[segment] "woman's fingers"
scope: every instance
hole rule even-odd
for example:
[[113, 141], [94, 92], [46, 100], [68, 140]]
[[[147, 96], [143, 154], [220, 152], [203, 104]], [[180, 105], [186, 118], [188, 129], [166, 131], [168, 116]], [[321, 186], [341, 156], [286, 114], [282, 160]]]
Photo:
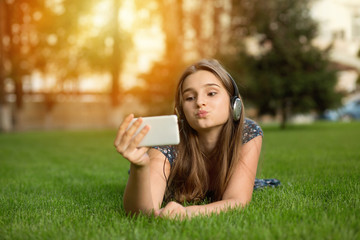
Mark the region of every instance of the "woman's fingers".
[[[147, 127], [143, 130], [141, 135], [139, 136], [142, 136], [140, 140], [136, 140], [136, 137], [134, 139], [134, 136], [136, 132], [139, 128], [142, 123], [142, 118], [138, 118], [129, 128], [129, 124], [124, 124], [124, 126], [121, 126], [121, 130], [119, 130], [118, 136], [115, 142], [117, 150], [121, 153], [125, 151], [130, 147], [132, 149], [136, 148], [144, 136], [148, 132], [149, 128], [150, 127]], [[123, 130], [125, 125], [126, 128], [125, 131]], [[134, 141], [136, 141], [135, 144], [134, 146]]]
[[160, 216], [160, 215], [163, 210], [163, 208], [155, 210], [154, 211], [154, 216], [156, 217]]
[[149, 149], [148, 147], [142, 147], [138, 149], [137, 150], [135, 154], [134, 153], [134, 158], [137, 159], [141, 160], [141, 157], [145, 155]]
[[139, 133], [132, 141], [128, 147], [123, 151], [121, 153], [123, 156], [124, 157], [135, 164], [139, 164], [141, 165], [144, 159], [143, 157], [144, 157], [149, 149], [148, 147], [138, 147], [139, 144], [143, 138], [149, 130], [149, 126], [145, 126]]
[[183, 219], [187, 217], [187, 212], [185, 207], [178, 203], [174, 202], [170, 202], [162, 209], [161, 209], [155, 213], [156, 215], [156, 216], [168, 218], [176, 218]]
[[125, 132], [122, 137], [122, 139], [120, 143], [128, 143], [133, 137], [135, 133], [140, 126], [143, 120], [141, 119], [143, 118], [138, 118]]
[[145, 125], [140, 131], [133, 139], [131, 143], [129, 144], [129, 148], [132, 149], [138, 147], [140, 143], [149, 131], [150, 130], [150, 126], [149, 125]]
[[129, 114], [124, 120], [121, 124], [114, 142], [116, 149], [121, 155], [132, 163], [138, 165], [143, 165], [147, 163], [149, 158], [147, 154], [146, 154], [149, 148], [147, 147], [139, 147], [140, 143], [149, 131], [151, 127], [147, 125], [138, 131], [143, 121], [142, 117], [138, 119], [130, 126], [130, 125], [134, 118], [134, 114]]
[[124, 120], [120, 126], [116, 137], [114, 142], [114, 146], [117, 147], [120, 143], [123, 136], [132, 120], [133, 120], [134, 116], [133, 114], [129, 114]]

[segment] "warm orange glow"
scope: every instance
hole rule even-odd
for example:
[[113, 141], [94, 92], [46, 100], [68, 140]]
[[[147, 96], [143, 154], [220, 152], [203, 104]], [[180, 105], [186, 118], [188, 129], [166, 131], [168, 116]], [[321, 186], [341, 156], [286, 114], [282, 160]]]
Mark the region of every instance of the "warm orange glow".
[[120, 23], [123, 29], [127, 31], [131, 31], [133, 27], [136, 18], [136, 14], [137, 14], [135, 10], [134, 1], [132, 1], [126, 0], [128, 1], [124, 1], [121, 8], [119, 12], [119, 15]]
[[[126, 57], [124, 64], [121, 78], [122, 82], [122, 87], [129, 88], [142, 83], [137, 80], [138, 74], [149, 70], [153, 62], [161, 58], [164, 46], [164, 37], [160, 27], [157, 23], [150, 26], [143, 26], [139, 23], [138, 18], [144, 15], [144, 11], [137, 12], [133, 0], [124, 0], [122, 2], [118, 17], [121, 30], [126, 32], [132, 36], [133, 48], [128, 50], [125, 55]], [[94, 7], [92, 15], [90, 16], [93, 27], [92, 32], [94, 34], [107, 24], [111, 24], [109, 17], [113, 6], [112, 4], [112, 0], [102, 0]], [[94, 81], [84, 82], [84, 86], [87, 90], [103, 88], [104, 81]], [[106, 40], [107, 45], [111, 45], [114, 43], [109, 39]]]
[[96, 4], [93, 11], [94, 11], [91, 17], [92, 19], [92, 23], [94, 27], [99, 28], [103, 27], [107, 24], [108, 24], [110, 16], [109, 13], [111, 10], [111, 2], [107, 1], [100, 1], [100, 2]]
[[[140, 19], [149, 18], [149, 12], [143, 9], [138, 12], [133, 0], [122, 0], [120, 6], [118, 18], [120, 29], [120, 34], [129, 34], [132, 40], [132, 47], [123, 49], [124, 53], [125, 59], [120, 78], [122, 82], [121, 87], [127, 89], [142, 83], [137, 78], [138, 74], [146, 72], [151, 68], [153, 62], [161, 59], [164, 49], [164, 36], [159, 22], [155, 21], [151, 24]], [[112, 23], [113, 0], [99, 0], [91, 9], [87, 14], [79, 16], [77, 21], [80, 26], [78, 34], [69, 36], [67, 41], [75, 46], [74, 51], [78, 48], [85, 46], [95, 37], [101, 36], [102, 31], [105, 27], [109, 27]], [[78, 87], [80, 91], [108, 91], [111, 87], [109, 75], [88, 72], [87, 76], [81, 76], [78, 80]], [[52, 80], [53, 77], [41, 75], [37, 74], [32, 75], [34, 90], [47, 90], [56, 88], [56, 81]], [[105, 52], [111, 56], [114, 42], [113, 37], [109, 36], [104, 38], [104, 42], [106, 47]], [[56, 6], [56, 12], [60, 14], [63, 13], [63, 7], [60, 0], [51, 0], [52, 6]], [[50, 34], [47, 39], [48, 44], [53, 46], [58, 42], [58, 38], [56, 34]]]

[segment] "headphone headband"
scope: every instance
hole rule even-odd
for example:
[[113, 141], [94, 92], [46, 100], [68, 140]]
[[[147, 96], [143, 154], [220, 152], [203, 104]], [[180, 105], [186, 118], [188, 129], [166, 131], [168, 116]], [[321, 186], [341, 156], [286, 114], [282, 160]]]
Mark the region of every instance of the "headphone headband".
[[236, 83], [232, 76], [228, 73], [227, 74], [229, 77], [232, 83], [234, 90], [234, 94], [232, 95], [238, 97], [239, 95], [239, 91]]

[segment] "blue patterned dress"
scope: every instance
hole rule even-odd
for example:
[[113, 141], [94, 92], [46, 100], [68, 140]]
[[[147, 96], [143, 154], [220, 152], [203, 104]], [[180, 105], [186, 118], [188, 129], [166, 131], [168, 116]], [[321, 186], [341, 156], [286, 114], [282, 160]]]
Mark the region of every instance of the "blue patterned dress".
[[[252, 120], [248, 119], [247, 118], [244, 122], [244, 127], [242, 139], [242, 144], [245, 144], [250, 141], [254, 138], [258, 136], [262, 136], [263, 138], [263, 132], [261, 128], [257, 123]], [[177, 154], [176, 148], [173, 146], [166, 145], [168, 146], [159, 146], [153, 147], [163, 153], [168, 160], [171, 166], [172, 166], [176, 158]], [[274, 187], [280, 185], [280, 181], [276, 179], [255, 179], [254, 188], [254, 190], [261, 188], [268, 187], [266, 186]]]

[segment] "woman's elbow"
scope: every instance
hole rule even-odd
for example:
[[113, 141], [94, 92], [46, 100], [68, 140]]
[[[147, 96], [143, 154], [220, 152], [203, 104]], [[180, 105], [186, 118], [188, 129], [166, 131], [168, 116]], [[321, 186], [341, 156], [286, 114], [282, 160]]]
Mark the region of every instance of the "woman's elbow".
[[234, 208], [238, 207], [242, 208], [249, 204], [251, 201], [251, 197], [247, 198], [232, 198], [230, 201], [230, 206], [232, 207], [236, 207]]
[[149, 216], [154, 214], [155, 209], [149, 208], [143, 208], [139, 207], [131, 206], [132, 205], [124, 202], [123, 204], [126, 215], [131, 216], [142, 214], [148, 215]]

